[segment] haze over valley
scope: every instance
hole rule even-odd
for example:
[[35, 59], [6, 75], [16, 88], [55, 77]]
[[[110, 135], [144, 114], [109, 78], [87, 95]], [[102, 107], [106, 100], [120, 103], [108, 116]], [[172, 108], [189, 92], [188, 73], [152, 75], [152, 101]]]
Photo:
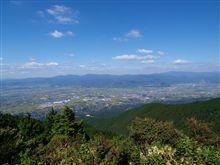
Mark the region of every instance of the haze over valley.
[[1, 100], [1, 111], [16, 114], [20, 114], [28, 112], [32, 114], [33, 117], [40, 118], [44, 118], [45, 116], [51, 108], [60, 109], [63, 105], [67, 105], [75, 111], [79, 117], [90, 117], [105, 113], [114, 114], [143, 104], [155, 102], [176, 104], [179, 103], [184, 103], [215, 98], [220, 96], [220, 83], [219, 72], [201, 73], [179, 72], [167, 72], [167, 73], [143, 75], [95, 75], [73, 76], [61, 76], [49, 78], [16, 79], [12, 80], [8, 79], [3, 81]]

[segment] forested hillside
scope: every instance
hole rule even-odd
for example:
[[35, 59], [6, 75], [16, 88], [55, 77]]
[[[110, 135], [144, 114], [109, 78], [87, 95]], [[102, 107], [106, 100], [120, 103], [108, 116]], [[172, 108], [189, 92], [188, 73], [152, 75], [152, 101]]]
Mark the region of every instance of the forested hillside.
[[152, 118], [159, 121], [173, 121], [175, 127], [184, 131], [188, 131], [185, 124], [186, 119], [193, 117], [199, 120], [206, 121], [204, 122], [212, 123], [215, 131], [220, 132], [220, 98], [215, 98], [217, 99], [213, 99], [206, 101], [196, 102], [184, 104], [162, 104], [160, 103], [146, 104], [140, 107], [129, 110], [121, 114], [117, 117], [107, 118], [109, 117], [104, 116], [97, 118], [91, 118], [87, 121], [92, 125], [101, 129], [106, 129], [111, 130], [117, 133], [124, 134], [128, 134], [127, 128], [131, 122], [135, 117], [147, 117]]
[[[94, 127], [86, 126], [83, 120], [76, 120], [74, 112], [66, 106], [62, 108], [61, 112], [57, 112], [52, 109], [43, 121], [34, 119], [28, 114], [24, 116], [13, 116], [9, 114], [0, 114], [0, 164], [19, 164], [23, 165], [48, 164], [115, 164], [210, 164], [220, 164], [220, 136], [218, 132], [219, 127], [217, 119], [219, 118], [219, 103], [220, 99], [214, 99], [209, 101], [180, 105], [149, 104], [122, 114], [112, 122], [108, 122], [113, 125], [107, 128], [117, 128], [115, 132], [100, 130]], [[122, 128], [128, 130], [120, 132]], [[126, 137], [122, 134], [126, 132]], [[210, 121], [213, 121], [213, 126]]]

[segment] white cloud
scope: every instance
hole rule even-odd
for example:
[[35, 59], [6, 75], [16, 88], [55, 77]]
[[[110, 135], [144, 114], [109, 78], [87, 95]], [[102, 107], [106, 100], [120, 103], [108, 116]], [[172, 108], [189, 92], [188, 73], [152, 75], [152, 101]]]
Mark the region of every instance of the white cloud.
[[157, 59], [160, 57], [158, 56], [147, 55], [145, 56], [132, 55], [128, 55], [124, 54], [126, 55], [115, 56], [111, 58], [114, 60], [150, 60]]
[[45, 65], [47, 66], [56, 66], [60, 65], [56, 62], [50, 62]]
[[64, 36], [64, 34], [62, 32], [55, 30], [52, 32], [48, 34], [54, 38], [60, 38]]
[[130, 39], [134, 39], [141, 38], [142, 35], [141, 34], [138, 30], [132, 30], [130, 31], [123, 36], [121, 37], [114, 37], [113, 40], [116, 41], [121, 42], [125, 42], [129, 40]]
[[33, 61], [29, 61], [31, 62], [28, 62], [22, 65], [22, 67], [30, 68], [43, 66], [43, 64]]
[[153, 53], [153, 50], [143, 49], [137, 49], [137, 51], [135, 52], [140, 53], [144, 53], [148, 54], [149, 53]]
[[68, 12], [68, 13], [71, 12], [71, 8], [65, 6], [59, 5], [55, 5], [50, 8], [46, 10], [48, 11], [47, 12], [52, 15], [55, 15], [64, 14]]
[[116, 41], [121, 42], [125, 42], [129, 40], [127, 38], [119, 37], [114, 37], [113, 40]]
[[158, 51], [156, 52], [160, 55], [164, 55], [166, 53], [162, 51]]
[[78, 11], [74, 11], [72, 8], [62, 5], [55, 5], [50, 8], [46, 10], [46, 13], [51, 16], [56, 23], [65, 24], [75, 23], [75, 24], [79, 23], [78, 18], [77, 20], [79, 12]]
[[138, 30], [130, 30], [132, 31], [128, 32], [125, 36], [129, 38], [141, 38], [142, 35], [141, 34]]
[[147, 60], [145, 61], [141, 61], [141, 63], [146, 64], [152, 64], [156, 62], [153, 60]]
[[77, 20], [75, 20], [69, 17], [63, 16], [56, 16], [56, 19], [59, 23], [64, 24], [72, 23], [76, 23], [76, 24], [80, 22]]
[[179, 65], [192, 63], [190, 61], [181, 59], [177, 59], [177, 60], [172, 61], [172, 64]]
[[61, 38], [65, 36], [72, 36], [75, 34], [71, 31], [63, 32], [57, 30], [53, 30], [55, 31], [49, 33], [49, 35], [53, 37], [54, 38]]
[[34, 58], [30, 58], [29, 61], [24, 64], [18, 64], [17, 67], [22, 68], [42, 68], [56, 66], [60, 65], [56, 62], [41, 63], [37, 62]]

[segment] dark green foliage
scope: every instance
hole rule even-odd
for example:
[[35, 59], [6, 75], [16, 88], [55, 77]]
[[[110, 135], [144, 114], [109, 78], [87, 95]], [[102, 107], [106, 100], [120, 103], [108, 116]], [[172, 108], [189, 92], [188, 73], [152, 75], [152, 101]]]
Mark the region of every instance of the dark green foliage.
[[5, 162], [12, 163], [17, 160], [17, 156], [20, 151], [22, 147], [22, 145], [18, 138], [17, 137], [17, 129], [15, 128], [10, 127], [6, 127], [4, 128], [0, 128], [0, 164], [7, 163]]
[[17, 126], [19, 119], [17, 116], [15, 116], [8, 114], [4, 114], [0, 113], [0, 128], [8, 127], [17, 128]]
[[[43, 122], [32, 118], [28, 115], [22, 117], [18, 117], [7, 114], [0, 114], [0, 164], [8, 163], [13, 164], [29, 165], [42, 164], [77, 164], [81, 165], [112, 164], [122, 165], [135, 164], [216, 164], [220, 164], [220, 160], [219, 135], [216, 129], [212, 129], [211, 125], [191, 117], [187, 120], [186, 116], [190, 116], [189, 114], [184, 116], [184, 123], [185, 121], [184, 131], [179, 131], [176, 127], [177, 118], [172, 122], [171, 118], [176, 116], [172, 106], [166, 106], [172, 109], [165, 115], [169, 115], [161, 118], [165, 113], [159, 116], [158, 112], [160, 112], [159, 107], [162, 109], [165, 107], [161, 104], [156, 106], [156, 111], [152, 118], [148, 117], [141, 118], [136, 116], [131, 118], [125, 115], [125, 118], [119, 117], [121, 119], [125, 119], [125, 121], [120, 120], [118, 127], [120, 127], [127, 122], [128, 132], [127, 137], [119, 135], [110, 131], [100, 131], [96, 128], [90, 127], [84, 128], [84, 122], [81, 120], [76, 120], [74, 112], [69, 108], [65, 106], [59, 114], [52, 109]], [[213, 106], [218, 117], [218, 111], [214, 105], [209, 104], [211, 111]], [[200, 103], [193, 103], [193, 109], [195, 109], [194, 104], [201, 108]], [[185, 112], [177, 110], [180, 115]], [[128, 112], [129, 116], [135, 112]], [[195, 117], [201, 118], [201, 114]], [[210, 102], [216, 103], [216, 100]], [[203, 102], [202, 105], [208, 104]], [[146, 116], [144, 112], [142, 116]], [[200, 113], [195, 112], [195, 115]], [[175, 107], [179, 105], [172, 105]]]
[[28, 154], [28, 151], [24, 152], [25, 153], [22, 152], [19, 154], [20, 158], [20, 165], [34, 165], [37, 163], [33, 160], [32, 160]]
[[18, 137], [18, 127], [19, 118], [15, 116], [13, 116], [9, 114], [0, 114], [0, 164], [7, 163], [5, 162], [12, 163], [18, 160], [18, 155], [22, 148], [23, 147], [21, 142]]
[[176, 151], [175, 155], [180, 162], [184, 164], [187, 162], [191, 162], [189, 163], [192, 164], [195, 162], [196, 162], [199, 164], [220, 164], [220, 154], [219, 149], [217, 149], [213, 146], [208, 146], [202, 145], [186, 136], [185, 136], [180, 139], [178, 144], [176, 146]]
[[93, 124], [98, 128], [100, 128], [106, 130], [110, 130], [119, 134], [124, 134], [128, 135], [128, 130], [126, 129], [128, 125], [130, 125], [131, 121], [135, 119], [137, 117], [145, 117], [154, 119], [160, 121], [173, 121], [174, 126], [179, 129], [184, 131], [185, 133], [187, 130], [187, 128], [185, 124], [186, 119], [193, 117], [195, 117], [199, 120], [201, 120], [208, 123], [212, 121], [214, 128], [213, 126], [214, 131], [219, 132], [220, 134], [220, 98], [216, 98], [218, 99], [213, 99], [206, 101], [197, 102], [184, 104], [162, 104], [158, 103], [148, 104], [129, 110], [121, 114], [117, 117], [112, 118], [98, 119], [94, 118], [95, 121], [93, 121], [89, 122]]
[[18, 128], [19, 130], [18, 135], [20, 136], [21, 140], [26, 141], [39, 135], [43, 132], [44, 128], [41, 122], [35, 119], [31, 118], [30, 114], [26, 114], [28, 115], [26, 116], [21, 119], [20, 120], [18, 124]]
[[44, 134], [47, 141], [49, 141], [52, 137], [52, 128], [55, 122], [55, 118], [57, 114], [54, 110], [53, 107], [51, 110], [47, 115], [44, 121]]
[[78, 121], [75, 121], [75, 115], [74, 113], [69, 107], [65, 106], [62, 110], [61, 114], [56, 114], [54, 117], [54, 122], [51, 129], [53, 135], [59, 134], [62, 135], [70, 136], [75, 138], [79, 134], [84, 135], [84, 137], [81, 137], [85, 139], [85, 140], [89, 138], [88, 137], [84, 130], [83, 126], [83, 122], [82, 120]]
[[153, 119], [147, 118], [136, 118], [132, 123], [130, 127], [129, 128], [130, 132], [130, 136], [141, 146], [146, 144], [151, 145], [152, 143], [159, 142], [165, 144], [175, 145], [178, 141], [179, 137], [181, 136], [181, 132], [176, 129], [175, 128], [172, 122], [165, 122], [157, 121]]
[[77, 131], [75, 129], [76, 125], [74, 121], [75, 121], [75, 117], [74, 113], [69, 107], [65, 106], [62, 110], [61, 114], [57, 114], [54, 118], [54, 123], [52, 127], [52, 134], [56, 134], [69, 135], [75, 135], [73, 134]]
[[114, 159], [115, 164], [123, 164], [125, 165], [131, 163], [129, 162], [136, 163], [140, 161], [140, 152], [138, 148], [132, 140], [128, 138], [120, 137], [116, 137], [112, 139], [112, 146], [108, 154], [107, 155], [107, 159], [110, 163], [112, 159], [113, 161]]

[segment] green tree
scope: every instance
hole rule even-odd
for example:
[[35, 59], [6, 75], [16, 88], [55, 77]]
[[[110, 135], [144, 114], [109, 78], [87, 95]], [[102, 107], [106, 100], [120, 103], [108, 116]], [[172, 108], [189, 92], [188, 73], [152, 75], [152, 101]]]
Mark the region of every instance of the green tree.
[[52, 137], [52, 128], [55, 122], [55, 120], [57, 113], [54, 109], [53, 106], [51, 110], [49, 113], [48, 113], [43, 123], [44, 123], [44, 128], [45, 132], [44, 130], [44, 135], [47, 141], [49, 141]]
[[25, 115], [22, 119], [21, 118], [18, 124], [18, 131], [19, 129], [18, 135], [20, 136], [21, 140], [25, 141], [40, 135], [44, 130], [42, 122], [41, 122], [38, 120], [31, 118], [31, 115], [29, 114], [28, 113], [26, 117]]
[[78, 121], [75, 121], [75, 116], [74, 112], [69, 108], [70, 107], [64, 106], [61, 111], [61, 114], [57, 114], [54, 119], [54, 123], [52, 129], [52, 133], [53, 135], [58, 134], [70, 136], [76, 138], [80, 138], [77, 140], [88, 140], [89, 137], [88, 136], [85, 131], [83, 126], [83, 122], [82, 120]]

